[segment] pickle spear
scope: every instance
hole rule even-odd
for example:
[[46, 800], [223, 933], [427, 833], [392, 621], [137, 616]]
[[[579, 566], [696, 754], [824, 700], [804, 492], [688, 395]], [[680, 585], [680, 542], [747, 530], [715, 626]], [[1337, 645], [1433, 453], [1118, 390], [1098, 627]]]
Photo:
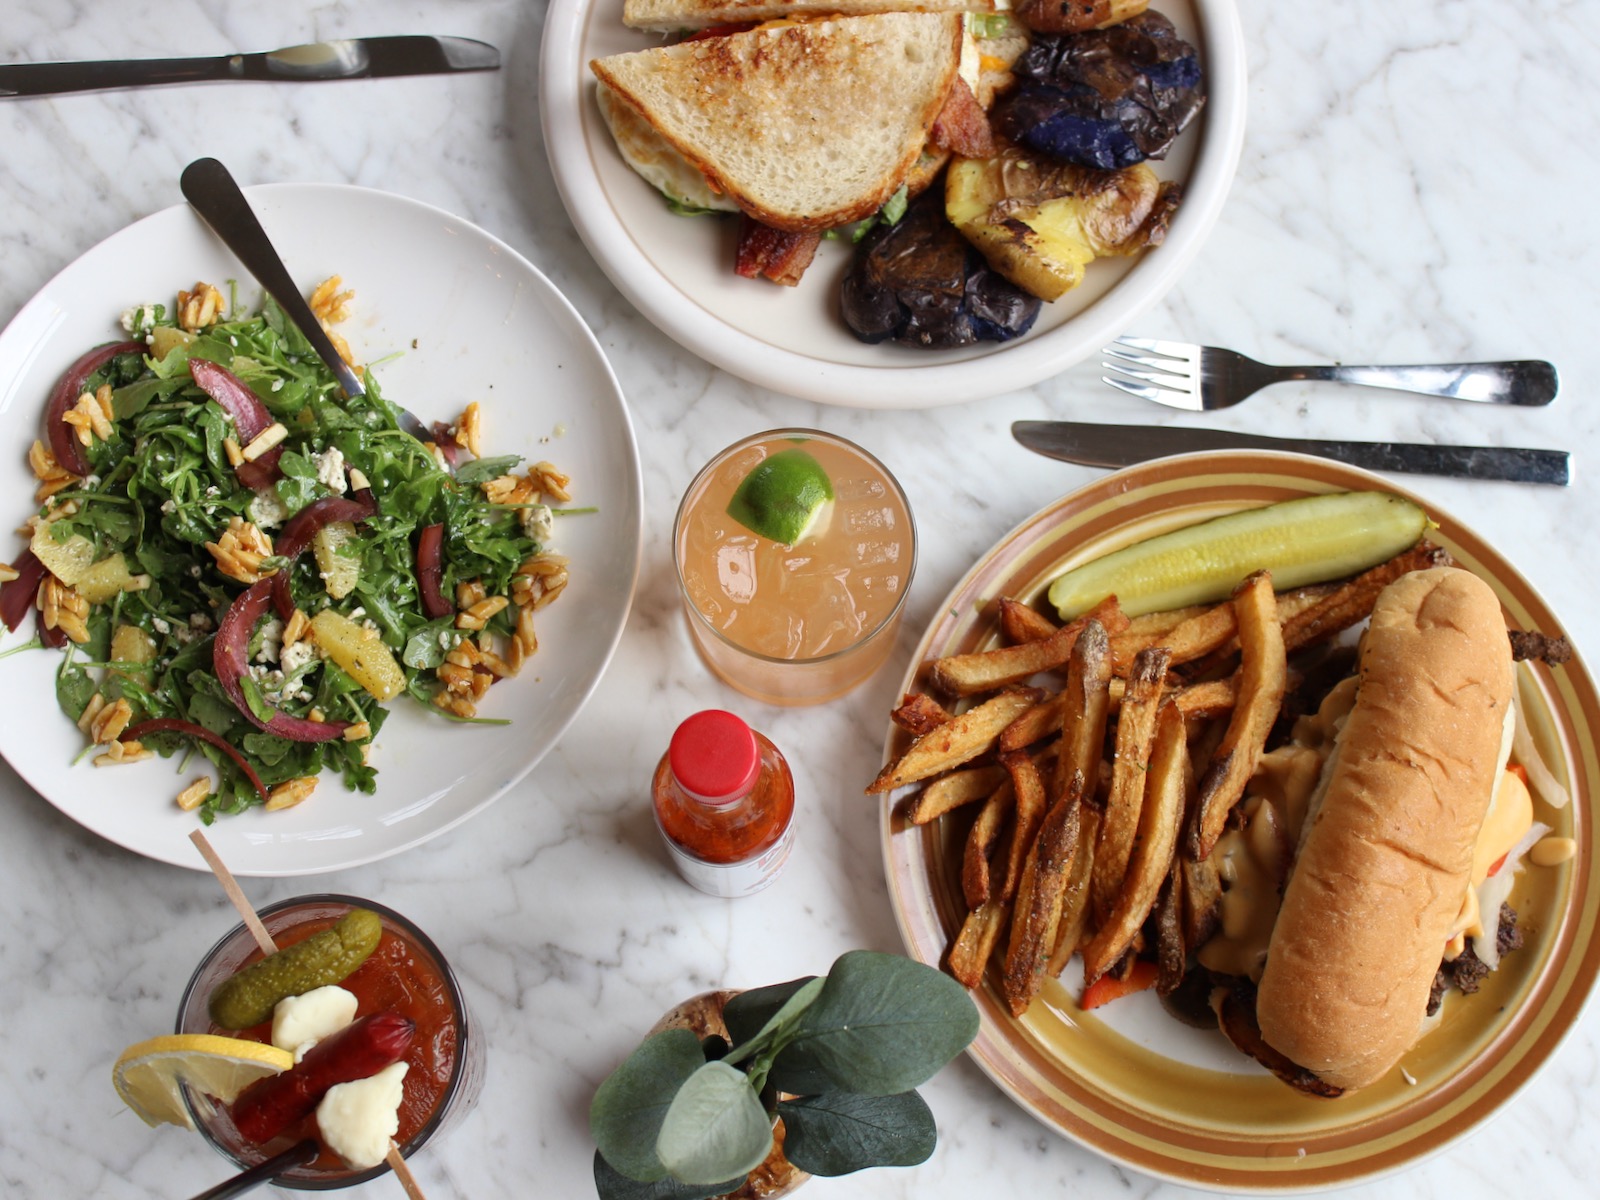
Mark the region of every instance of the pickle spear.
[[213, 991], [207, 1004], [212, 1021], [221, 1028], [233, 1030], [246, 1029], [272, 1018], [276, 1003], [289, 996], [302, 994], [315, 988], [342, 982], [365, 961], [376, 948], [382, 936], [381, 918], [370, 910], [355, 908], [348, 912], [329, 928], [267, 956], [234, 974]]
[[1064, 621], [1075, 618], [1109, 595], [1115, 595], [1128, 616], [1224, 600], [1244, 578], [1259, 570], [1269, 571], [1276, 591], [1347, 577], [1387, 560], [1416, 544], [1430, 524], [1425, 511], [1407, 499], [1383, 492], [1345, 492], [1304, 497], [1241, 511], [1149, 538], [1066, 572], [1051, 583], [1047, 597]]

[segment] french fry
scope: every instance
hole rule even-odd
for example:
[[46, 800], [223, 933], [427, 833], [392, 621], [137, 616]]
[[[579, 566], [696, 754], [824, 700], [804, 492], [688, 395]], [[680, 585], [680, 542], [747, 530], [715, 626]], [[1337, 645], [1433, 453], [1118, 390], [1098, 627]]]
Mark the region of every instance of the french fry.
[[1045, 964], [1054, 945], [1071, 867], [1077, 852], [1084, 782], [1082, 773], [1074, 773], [1065, 792], [1054, 799], [1027, 857], [1017, 891], [1002, 981], [1002, 992], [1013, 1015], [1021, 1016], [1041, 988]]
[[956, 770], [931, 781], [916, 796], [907, 808], [906, 817], [909, 822], [917, 825], [926, 824], [955, 809], [988, 797], [1008, 778], [1003, 769], [997, 766], [984, 766]]
[[1425, 541], [1395, 557], [1357, 576], [1301, 611], [1280, 617], [1287, 652], [1292, 652], [1328, 639], [1366, 619], [1370, 615], [1379, 593], [1390, 583], [1409, 572], [1449, 564], [1452, 558], [1447, 550]]
[[1238, 681], [1235, 676], [1223, 679], [1194, 684], [1178, 689], [1172, 693], [1172, 698], [1185, 718], [1201, 718], [1218, 716], [1231, 712], [1236, 703], [1238, 692]]
[[1098, 835], [1091, 888], [1092, 913], [1097, 927], [1103, 927], [1111, 914], [1119, 895], [1137, 832], [1167, 663], [1166, 651], [1158, 647], [1140, 651], [1128, 682], [1117, 724], [1111, 786]]
[[924, 693], [910, 693], [903, 697], [901, 704], [890, 713], [894, 724], [916, 737], [920, 737], [952, 719], [950, 713], [932, 697]]
[[1027, 855], [1033, 844], [1046, 811], [1046, 796], [1043, 777], [1038, 766], [1026, 752], [1013, 752], [1002, 756], [1001, 763], [1009, 773], [1015, 796], [1015, 807], [1012, 836], [1007, 847], [1004, 875], [997, 893], [999, 899], [1010, 903], [1015, 897]]
[[1221, 898], [1222, 894], [1220, 876], [1215, 865], [1210, 858], [1196, 862], [1179, 855], [1179, 888], [1182, 899], [1183, 938], [1187, 946], [1197, 948], [1209, 941], [1220, 923]]
[[1002, 732], [997, 746], [1002, 754], [1024, 748], [1058, 733], [1062, 724], [1062, 716], [1065, 706], [1065, 693], [1061, 692], [1047, 697], [1020, 715]]
[[1109, 634], [1097, 620], [1085, 625], [1070, 662], [1066, 685], [1060, 694], [1063, 698], [1061, 749], [1057, 760], [1053, 791], [1055, 798], [1067, 794], [1073, 775], [1081, 775], [1084, 781], [1083, 796], [1090, 801], [1098, 780], [1110, 707], [1110, 688], [1112, 665]]
[[1222, 739], [1199, 785], [1199, 798], [1187, 830], [1185, 852], [1195, 861], [1208, 857], [1256, 767], [1283, 700], [1288, 679], [1283, 636], [1276, 616], [1276, 600], [1268, 574], [1260, 571], [1241, 584], [1233, 596], [1241, 646], [1238, 699]]
[[1044, 696], [1039, 688], [1017, 688], [1005, 691], [935, 728], [916, 740], [900, 758], [886, 765], [875, 780], [865, 789], [867, 794], [877, 794], [929, 778], [970, 761], [992, 748], [1006, 725]]
[[969, 912], [951, 947], [948, 958], [948, 967], [953, 977], [968, 988], [977, 988], [981, 983], [987, 962], [999, 940], [1007, 914], [1007, 906], [998, 902], [989, 902]]
[[1156, 646], [1168, 649], [1171, 665], [1186, 663], [1202, 657], [1224, 646], [1237, 635], [1236, 619], [1229, 604], [1221, 604], [1202, 611], [1175, 626], [1153, 635], [1125, 633], [1113, 640], [1113, 653], [1119, 668], [1119, 674], [1126, 674], [1140, 651]]
[[1125, 955], [1152, 909], [1171, 868], [1187, 799], [1185, 785], [1187, 749], [1183, 719], [1175, 704], [1165, 700], [1159, 707], [1137, 832], [1123, 883], [1108, 916], [1083, 952], [1086, 987], [1092, 984]]
[[1059, 627], [1055, 621], [1031, 606], [1009, 597], [1001, 597], [998, 602], [998, 617], [1003, 636], [1009, 643], [1016, 644], [1044, 639], [1054, 634]]
[[969, 908], [975, 909], [992, 899], [991, 860], [1007, 819], [1015, 809], [1015, 792], [1011, 780], [1006, 777], [985, 803], [973, 825], [964, 848], [961, 880], [964, 898]]
[[1114, 597], [1108, 597], [1089, 612], [1056, 630], [1047, 637], [986, 651], [950, 656], [936, 660], [931, 671], [932, 682], [943, 691], [956, 696], [968, 696], [1025, 680], [1036, 674], [1057, 669], [1066, 663], [1078, 635], [1091, 619], [1105, 626], [1120, 628], [1127, 621]]
[[1137, 648], [1155, 644], [1159, 636], [1175, 628], [1184, 621], [1208, 611], [1213, 606], [1202, 604], [1144, 614], [1130, 619], [1128, 626], [1124, 633], [1149, 638]]
[[1088, 804], [1080, 804], [1078, 847], [1069, 870], [1053, 949], [1046, 967], [1047, 973], [1053, 977], [1059, 976], [1069, 959], [1079, 948], [1089, 923], [1092, 868], [1101, 815], [1098, 809]]
[[1180, 987], [1187, 972], [1187, 948], [1183, 934], [1183, 905], [1181, 885], [1181, 859], [1175, 855], [1166, 879], [1162, 885], [1153, 912], [1156, 935], [1158, 975], [1156, 985], [1158, 995], [1169, 996]]

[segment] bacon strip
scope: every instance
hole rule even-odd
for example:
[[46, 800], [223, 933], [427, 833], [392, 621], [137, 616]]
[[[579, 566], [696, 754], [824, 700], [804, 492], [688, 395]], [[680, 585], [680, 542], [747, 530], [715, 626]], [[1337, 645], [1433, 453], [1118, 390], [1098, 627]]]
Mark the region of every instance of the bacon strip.
[[996, 153], [994, 137], [987, 116], [966, 82], [958, 77], [930, 133], [930, 141], [936, 146], [967, 158], [990, 158]]
[[746, 215], [742, 219], [740, 239], [735, 270], [739, 276], [752, 279], [762, 277], [785, 286], [795, 287], [814, 257], [821, 240], [819, 232], [791, 232], [774, 229]]

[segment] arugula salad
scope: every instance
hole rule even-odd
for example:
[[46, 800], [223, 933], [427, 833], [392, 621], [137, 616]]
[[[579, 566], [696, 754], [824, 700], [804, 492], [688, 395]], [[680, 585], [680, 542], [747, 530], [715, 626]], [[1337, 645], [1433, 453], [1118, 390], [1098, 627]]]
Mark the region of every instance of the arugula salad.
[[[22, 529], [29, 547], [0, 572], [0, 616], [13, 631], [34, 611], [38, 635], [22, 647], [60, 647], [57, 702], [89, 739], [85, 754], [97, 768], [198, 751], [213, 767], [178, 795], [205, 822], [258, 805], [283, 808], [309, 797], [322, 771], [337, 771], [351, 789], [373, 792], [378, 772], [368, 753], [392, 702], [420, 701], [443, 719], [478, 721], [477, 702], [537, 649], [532, 616], [566, 587], [566, 561], [551, 548], [553, 518], [570, 512], [567, 476], [542, 461], [517, 474], [520, 456], [480, 457], [478, 405], [470, 404], [455, 425], [427, 428], [385, 398], [368, 370], [365, 395], [348, 399], [301, 334], [271, 300], [241, 318], [216, 288], [197, 283], [168, 318], [164, 305], [143, 304], [122, 316], [129, 340], [92, 350], [70, 367], [48, 399], [44, 434], [28, 454], [40, 506]], [[333, 278], [311, 297], [326, 325], [341, 318], [350, 297]]]

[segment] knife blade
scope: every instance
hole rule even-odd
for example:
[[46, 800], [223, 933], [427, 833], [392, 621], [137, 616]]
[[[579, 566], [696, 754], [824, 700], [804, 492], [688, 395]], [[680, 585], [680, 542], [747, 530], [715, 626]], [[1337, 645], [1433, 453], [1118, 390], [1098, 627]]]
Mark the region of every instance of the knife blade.
[[338, 40], [294, 46], [268, 52], [216, 57], [66, 62], [0, 65], [0, 99], [153, 85], [221, 81], [317, 81], [495, 70], [501, 63], [495, 46], [465, 38], [409, 35]]
[[1438, 475], [1460, 478], [1565, 485], [1570, 481], [1568, 452], [1538, 449], [1282, 438], [1202, 428], [1085, 423], [1062, 421], [1019, 421], [1012, 424], [1013, 437], [1024, 446], [1043, 455], [1083, 465], [1115, 468], [1174, 454], [1245, 449], [1303, 453], [1328, 458], [1372, 470]]

